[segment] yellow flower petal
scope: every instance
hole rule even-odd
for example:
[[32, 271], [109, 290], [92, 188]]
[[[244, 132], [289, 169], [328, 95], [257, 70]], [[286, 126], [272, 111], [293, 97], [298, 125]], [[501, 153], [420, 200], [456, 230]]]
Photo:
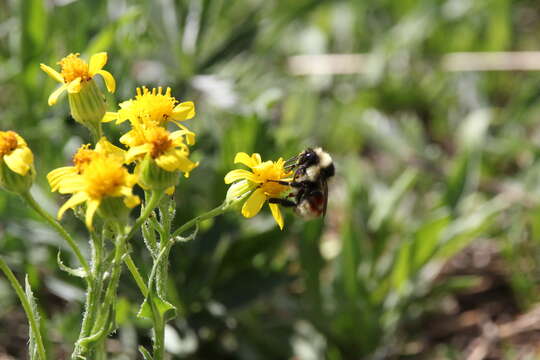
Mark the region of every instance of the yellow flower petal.
[[118, 113], [116, 112], [106, 112], [101, 121], [104, 122], [109, 122], [114, 120], [118, 120]]
[[117, 158], [122, 162], [124, 162], [125, 154], [126, 156], [126, 151], [114, 145], [108, 141], [106, 137], [102, 137], [98, 142], [95, 147], [95, 151], [104, 154], [108, 156], [112, 156]]
[[14, 172], [22, 176], [26, 175], [30, 169], [33, 162], [33, 155], [31, 151], [28, 147], [25, 146], [14, 149], [10, 154], [4, 155], [3, 159], [8, 167]]
[[171, 187], [168, 187], [165, 191], [166, 194], [170, 196], [174, 194], [175, 190], [175, 187], [173, 186], [169, 186]]
[[49, 96], [48, 101], [48, 105], [50, 106], [54, 105], [57, 101], [59, 96], [67, 89], [69, 84], [63, 84], [58, 88]]
[[179, 123], [176, 123], [177, 127], [178, 125], [182, 130], [175, 131], [170, 135], [171, 139], [176, 140], [177, 138], [185, 136], [186, 142], [190, 146], [195, 144], [195, 138], [196, 134], [188, 129], [188, 128]]
[[253, 173], [243, 169], [234, 169], [236, 170], [232, 170], [226, 174], [224, 179], [225, 183], [226, 184], [230, 184], [238, 180], [245, 179], [249, 180], [250, 181], [255, 182], [255, 177]]
[[126, 152], [125, 161], [127, 163], [129, 163], [133, 161], [138, 157], [143, 154], [145, 154], [151, 151], [151, 145], [149, 144], [145, 144], [141, 145], [132, 147]]
[[52, 68], [42, 63], [41, 62], [40, 67], [44, 72], [45, 72], [51, 77], [55, 80], [61, 83], [64, 83], [64, 80], [61, 74]]
[[250, 218], [258, 214], [263, 205], [266, 200], [266, 196], [263, 190], [259, 188], [259, 189], [255, 190], [247, 200], [244, 204], [242, 208], [242, 215], [247, 218]]
[[88, 199], [87, 203], [87, 207], [85, 217], [85, 223], [88, 229], [92, 230], [93, 228], [92, 222], [94, 215], [97, 210], [99, 206], [101, 201], [96, 199]]
[[59, 210], [57, 216], [58, 220], [60, 220], [67, 209], [72, 208], [82, 203], [87, 200], [88, 197], [86, 193], [80, 192], [75, 194], [67, 201], [62, 206]]
[[187, 158], [183, 151], [177, 149], [175, 150], [171, 150], [155, 159], [157, 165], [165, 170], [170, 172], [179, 170], [183, 172], [188, 177], [190, 172], [199, 164], [194, 162], [193, 162]]
[[283, 230], [284, 224], [283, 218], [280, 210], [278, 204], [269, 204], [270, 209], [273, 216], [280, 229]]
[[81, 175], [76, 175], [64, 178], [59, 184], [58, 187], [58, 192], [62, 194], [78, 192], [83, 191], [85, 188], [85, 184], [84, 177]]
[[107, 89], [110, 93], [114, 92], [116, 87], [116, 83], [114, 78], [111, 73], [105, 70], [100, 70], [95, 73], [102, 76], [104, 80]]
[[58, 190], [61, 182], [66, 178], [78, 175], [76, 167], [70, 166], [65, 167], [61, 167], [53, 170], [47, 174], [47, 179], [51, 188], [51, 191], [54, 192]]
[[[124, 198], [124, 204], [129, 208], [133, 208], [138, 205], [140, 204], [140, 198], [136, 195], [131, 195]], [[173, 188], [174, 190], [174, 187]]]
[[81, 89], [81, 78], [79, 77], [69, 83], [67, 89], [68, 93], [79, 93]]
[[89, 68], [88, 72], [91, 77], [93, 77], [97, 72], [103, 68], [107, 61], [107, 53], [105, 52], [102, 52], [92, 55], [89, 61]]
[[252, 154], [251, 158], [255, 165], [261, 164], [262, 162], [262, 161], [261, 157], [259, 153], [255, 153], [253, 154]]
[[248, 155], [248, 154], [244, 152], [240, 152], [236, 154], [234, 161], [234, 163], [241, 163], [251, 168], [252, 168], [258, 164], [253, 160], [253, 158]]
[[119, 142], [130, 147], [138, 145], [139, 141], [138, 142], [139, 137], [136, 131], [134, 130], [130, 130], [130, 131], [120, 137]]
[[182, 121], [192, 119], [195, 115], [195, 106], [193, 102], [189, 101], [185, 102], [183, 102], [175, 106], [172, 113], [172, 119], [178, 121]]

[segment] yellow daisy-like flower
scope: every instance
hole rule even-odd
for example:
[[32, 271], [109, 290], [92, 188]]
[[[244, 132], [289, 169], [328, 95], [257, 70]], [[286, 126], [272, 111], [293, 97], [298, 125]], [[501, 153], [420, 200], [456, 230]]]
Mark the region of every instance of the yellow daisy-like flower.
[[171, 133], [164, 128], [156, 125], [149, 124], [135, 128], [124, 135], [120, 138], [120, 142], [129, 147], [126, 156], [126, 163], [138, 160], [142, 160], [148, 156], [161, 168], [169, 172], [182, 171], [187, 178], [190, 172], [199, 164], [188, 159], [189, 149], [184, 140], [191, 133], [187, 130], [179, 130]]
[[91, 161], [97, 157], [104, 157], [113, 158], [122, 163], [125, 161], [125, 151], [113, 145], [104, 137], [102, 137], [95, 146], [95, 149], [90, 149], [90, 144], [86, 144], [80, 147], [73, 157], [72, 161], [75, 166], [68, 166], [55, 169], [48, 173], [47, 178], [52, 191], [59, 191], [65, 179], [69, 179], [71, 176], [83, 174], [86, 168]]
[[[103, 118], [102, 122], [107, 122], [115, 120], [117, 124], [129, 120], [132, 124], [135, 127], [141, 124], [146, 124], [151, 123], [163, 126], [168, 122], [173, 122], [184, 130], [188, 130], [183, 126], [179, 122], [191, 119], [195, 116], [195, 107], [192, 101], [180, 102], [171, 95], [171, 89], [167, 88], [164, 93], [162, 87], [154, 88], [151, 90], [143, 86], [142, 88], [137, 88], [135, 98], [123, 102], [119, 104], [120, 108], [117, 112], [107, 112]], [[195, 140], [190, 138], [188, 143]]]
[[48, 105], [54, 105], [57, 101], [58, 97], [66, 90], [70, 93], [77, 93], [81, 91], [81, 87], [92, 79], [97, 74], [101, 75], [109, 92], [114, 92], [116, 84], [113, 75], [103, 68], [107, 61], [107, 52], [103, 52], [92, 55], [88, 64], [83, 60], [79, 58], [80, 54], [70, 54], [58, 62], [61, 68], [61, 73], [44, 64], [40, 64], [40, 68], [53, 78], [63, 84], [51, 94], [48, 99]]
[[23, 138], [13, 131], [0, 131], [0, 160], [12, 171], [24, 177], [30, 170], [33, 164], [33, 152], [28, 148], [27, 144]]
[[[289, 181], [292, 173], [284, 169], [285, 161], [280, 157], [276, 162], [268, 161], [262, 162], [261, 157], [257, 152], [250, 156], [244, 152], [236, 153], [234, 162], [243, 164], [249, 167], [251, 171], [240, 169], [233, 170], [226, 174], [224, 180], [226, 184], [234, 183], [229, 190], [228, 197], [236, 198], [249, 191], [253, 191], [242, 207], [242, 215], [248, 219], [258, 214], [265, 202], [270, 198], [280, 198], [290, 187], [274, 182], [277, 180]], [[284, 223], [282, 215], [278, 205], [270, 203], [269, 206], [274, 219], [281, 229], [283, 229]]]
[[70, 193], [74, 195], [65, 203], [61, 207], [58, 212], [58, 220], [62, 217], [65, 211], [70, 208], [74, 208], [82, 203], [86, 203], [85, 225], [92, 230], [92, 223], [94, 215], [102, 202], [109, 198], [123, 197], [124, 205], [129, 208], [137, 206], [140, 202], [138, 196], [132, 194], [132, 188], [136, 184], [137, 180], [136, 176], [128, 173], [122, 162], [117, 157], [111, 156], [96, 156], [85, 166], [84, 171], [80, 174], [72, 174], [64, 178], [58, 192], [66, 194]]

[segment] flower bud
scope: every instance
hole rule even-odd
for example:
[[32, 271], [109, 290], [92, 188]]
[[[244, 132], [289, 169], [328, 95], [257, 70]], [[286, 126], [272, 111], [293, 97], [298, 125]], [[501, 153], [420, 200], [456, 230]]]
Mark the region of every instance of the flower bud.
[[163, 169], [157, 165], [150, 155], [147, 155], [138, 165], [137, 171], [139, 176], [139, 183], [144, 189], [164, 190], [168, 188], [176, 186], [178, 184], [180, 172], [178, 171], [168, 171]]
[[83, 84], [82, 84], [79, 92], [68, 93], [68, 97], [70, 106], [71, 114], [76, 121], [89, 129], [93, 134], [100, 134], [101, 120], [106, 112], [106, 106], [104, 96], [99, 89], [93, 79], [91, 79]]

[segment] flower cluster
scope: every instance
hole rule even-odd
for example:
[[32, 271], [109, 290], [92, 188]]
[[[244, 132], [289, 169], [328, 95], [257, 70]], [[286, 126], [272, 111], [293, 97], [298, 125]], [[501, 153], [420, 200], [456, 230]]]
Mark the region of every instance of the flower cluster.
[[[54, 105], [62, 93], [67, 91], [71, 113], [75, 119], [91, 131], [96, 141], [94, 148], [89, 144], [81, 146], [73, 158], [73, 165], [58, 168], [50, 172], [47, 177], [52, 191], [72, 195], [57, 212], [60, 219], [66, 210], [85, 204], [85, 223], [89, 229], [93, 229], [93, 220], [96, 213], [107, 219], [125, 220], [127, 211], [140, 203], [140, 199], [132, 191], [136, 184], [147, 190], [172, 193], [179, 180], [181, 173], [187, 178], [199, 163], [190, 159], [190, 146], [195, 144], [196, 135], [182, 123], [195, 117], [195, 107], [192, 101], [181, 102], [171, 95], [171, 89], [138, 87], [132, 99], [121, 102], [116, 112], [107, 112], [103, 95], [94, 81], [96, 74], [101, 76], [109, 93], [115, 91], [116, 82], [111, 73], [103, 69], [107, 61], [107, 54], [103, 52], [91, 56], [89, 63], [85, 62], [78, 53], [70, 54], [58, 62], [60, 72], [42, 63], [40, 68], [62, 85], [49, 95], [48, 104]], [[225, 177], [225, 184], [231, 184], [226, 197], [226, 204], [242, 204], [242, 216], [250, 218], [259, 213], [263, 205], [270, 199], [283, 197], [290, 188], [283, 183], [290, 180], [291, 173], [286, 170], [283, 159], [263, 162], [258, 153], [251, 155], [241, 152], [236, 155], [234, 162], [247, 166], [251, 170], [239, 169], [230, 171]], [[22, 194], [28, 191], [34, 179], [33, 155], [23, 138], [13, 131], [0, 132], [0, 187]], [[103, 134], [101, 123], [114, 122], [118, 124], [130, 122], [130, 129], [118, 139], [125, 149], [113, 145]], [[270, 210], [281, 230], [284, 224], [282, 215], [277, 203], [269, 203]]]
[[[61, 167], [50, 172], [47, 177], [52, 190], [64, 194], [72, 194], [71, 198], [61, 207], [58, 213], [59, 219], [68, 208], [75, 208], [81, 204], [86, 203], [85, 224], [92, 230], [92, 221], [95, 213], [101, 213], [105, 219], [123, 213], [117, 200], [123, 198], [124, 208], [131, 208], [139, 204], [140, 200], [133, 192], [133, 187], [138, 184], [145, 189], [172, 192], [179, 179], [180, 172], [186, 177], [199, 164], [189, 159], [190, 152], [189, 147], [195, 143], [195, 134], [179, 122], [195, 117], [195, 108], [193, 102], [180, 102], [171, 95], [171, 89], [155, 88], [151, 90], [145, 87], [137, 88], [135, 97], [119, 104], [120, 109], [116, 112], [106, 112], [102, 95], [93, 81], [93, 77], [98, 74], [102, 76], [108, 91], [113, 92], [117, 86], [112, 74], [102, 69], [107, 60], [107, 53], [100, 53], [92, 56], [88, 64], [76, 54], [70, 54], [59, 62], [61, 73], [42, 63], [41, 68], [54, 79], [63, 83], [49, 98], [49, 105], [55, 104], [61, 93], [67, 90], [72, 114], [76, 120], [89, 128], [95, 135], [99, 134], [100, 138], [93, 150], [89, 144], [81, 146], [73, 158], [73, 166]], [[114, 121], [118, 124], [128, 120], [132, 128], [118, 140], [128, 149], [124, 150], [111, 144], [102, 134], [101, 123]], [[170, 132], [166, 126], [171, 122], [180, 129]], [[126, 165], [135, 163], [134, 172], [130, 174]]]

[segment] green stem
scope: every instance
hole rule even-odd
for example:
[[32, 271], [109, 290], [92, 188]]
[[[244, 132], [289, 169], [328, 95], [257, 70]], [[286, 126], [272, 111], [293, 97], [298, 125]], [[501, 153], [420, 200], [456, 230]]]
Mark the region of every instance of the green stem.
[[[165, 352], [164, 343], [165, 320], [162, 316], [151, 299], [150, 299], [149, 303], [152, 309], [154, 334], [153, 345], [153, 360], [163, 360]], [[157, 258], [156, 258], [152, 268], [148, 283], [148, 289], [152, 289], [154, 281], [158, 273], [162, 263], [167, 256], [174, 242], [175, 241], [170, 241], [164, 244]], [[158, 294], [158, 296], [164, 297], [165, 294]]]
[[[79, 339], [83, 339], [89, 336], [96, 319], [100, 301], [99, 296], [103, 286], [103, 278], [101, 268], [103, 249], [103, 236], [96, 236], [95, 232], [91, 232], [92, 242], [92, 277], [93, 281], [88, 284], [88, 288], [86, 296], [85, 311], [83, 318]], [[74, 351], [72, 354], [72, 359], [78, 359], [85, 354], [88, 349], [77, 341]]]
[[164, 339], [165, 323], [162, 317], [158, 314], [159, 315], [154, 314], [154, 333], [153, 356], [153, 360], [163, 360], [165, 353]]
[[[130, 230], [125, 239], [126, 242], [133, 236], [137, 229], [141, 227], [144, 222], [146, 221], [158, 204], [162, 197], [164, 193], [163, 191], [155, 191], [155, 190], [150, 193], [149, 199], [141, 213], [139, 217], [136, 221], [134, 225]], [[143, 279], [139, 272], [130, 255], [128, 254], [124, 257], [124, 261], [135, 280], [139, 288], [145, 297], [146, 297], [148, 293], [148, 289], [145, 284]]]
[[146, 297], [148, 293], [148, 289], [142, 277], [132, 259], [130, 255], [129, 254], [125, 257], [124, 261], [126, 264], [133, 277], [139, 288], [144, 297]]
[[0, 256], [0, 268], [4, 273], [10, 282], [12, 286], [16, 292], [21, 302], [28, 319], [29, 324], [31, 328], [36, 341], [37, 348], [40, 359], [45, 360], [47, 359], [45, 350], [38, 322], [35, 317], [31, 306], [26, 296], [24, 291], [16, 278], [12, 272], [3, 259]]
[[151, 214], [154, 209], [158, 204], [162, 197], [164, 193], [163, 191], [153, 190], [149, 200], [143, 209], [141, 214], [129, 232], [126, 237], [126, 241], [130, 239]]
[[92, 281], [91, 280], [90, 268], [88, 263], [82, 254], [79, 247], [74, 240], [59, 223], [38, 204], [29, 192], [24, 193], [20, 195], [28, 204], [32, 208], [42, 217], [48, 222], [50, 226], [56, 230], [67, 242], [75, 254], [80, 263], [85, 271], [88, 281]]
[[200, 222], [220, 215], [224, 213], [229, 207], [225, 202], [217, 207], [209, 211], [190, 220], [173, 232], [172, 237], [173, 239], [180, 235], [192, 227], [196, 225]]

